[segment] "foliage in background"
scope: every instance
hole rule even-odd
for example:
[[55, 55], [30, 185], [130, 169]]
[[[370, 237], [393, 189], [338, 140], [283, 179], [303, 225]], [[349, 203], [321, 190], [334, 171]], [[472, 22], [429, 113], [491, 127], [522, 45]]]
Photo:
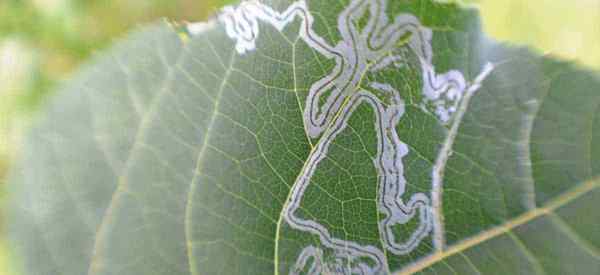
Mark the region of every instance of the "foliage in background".
[[[0, 70], [3, 82], [0, 87], [2, 99], [0, 106], [0, 112], [3, 118], [0, 131], [5, 132], [9, 123], [7, 118], [14, 112], [26, 112], [36, 107], [39, 101], [55, 87], [57, 83], [64, 79], [82, 62], [95, 52], [104, 48], [116, 38], [138, 25], [164, 18], [175, 21], [191, 21], [202, 20], [215, 11], [216, 7], [228, 0], [180, 0], [176, 1], [162, 0], [130, 0], [126, 1], [108, 0], [101, 1], [65, 0], [35, 0], [29, 1], [9, 0], [0, 2], [0, 56], [3, 60]], [[0, 154], [5, 154], [11, 142], [4, 142], [0, 147]], [[10, 85], [3, 84], [10, 80]], [[7, 139], [3, 135], [3, 142]]]
[[479, 0], [482, 19], [484, 23], [486, 33], [495, 39], [512, 43], [526, 45], [545, 53], [574, 61], [596, 69], [600, 68], [600, 52], [597, 47], [600, 43], [600, 1], [594, 0], [576, 0], [572, 1], [522, 0], [499, 1], [493, 0]]

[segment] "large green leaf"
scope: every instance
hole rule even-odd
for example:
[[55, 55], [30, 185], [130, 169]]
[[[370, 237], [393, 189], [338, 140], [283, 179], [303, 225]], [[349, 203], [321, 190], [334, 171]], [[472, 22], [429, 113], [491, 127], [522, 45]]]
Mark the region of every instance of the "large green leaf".
[[212, 22], [188, 25], [184, 34], [164, 22], [140, 30], [88, 65], [49, 104], [46, 112], [24, 142], [22, 157], [12, 176], [9, 233], [24, 274], [380, 274], [418, 271], [437, 274], [598, 274], [600, 270], [599, 192], [600, 154], [599, 80], [594, 74], [564, 62], [496, 43], [481, 33], [476, 10], [428, 1], [391, 1], [377, 0], [323, 1], [254, 1], [226, 8]]

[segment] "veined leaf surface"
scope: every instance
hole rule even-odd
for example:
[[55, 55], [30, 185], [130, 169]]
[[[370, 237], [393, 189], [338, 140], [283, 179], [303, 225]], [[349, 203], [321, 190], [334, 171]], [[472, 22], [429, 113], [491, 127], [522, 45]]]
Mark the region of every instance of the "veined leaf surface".
[[498, 44], [481, 33], [476, 10], [426, 0], [412, 1], [356, 0], [348, 1], [251, 1], [225, 8], [212, 22], [189, 24], [183, 34], [162, 22], [136, 32], [82, 70], [48, 105], [47, 111], [25, 141], [22, 157], [11, 178], [10, 235], [25, 274], [378, 274], [419, 272], [437, 274], [597, 274], [600, 270], [598, 217], [600, 147], [596, 138], [600, 133], [598, 79], [595, 74], [524, 49]]

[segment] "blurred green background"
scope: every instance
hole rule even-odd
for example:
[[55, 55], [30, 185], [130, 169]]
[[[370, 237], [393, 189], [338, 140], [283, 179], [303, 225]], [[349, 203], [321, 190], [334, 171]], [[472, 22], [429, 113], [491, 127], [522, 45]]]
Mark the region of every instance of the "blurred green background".
[[[42, 102], [61, 81], [68, 79], [74, 70], [92, 54], [105, 48], [129, 30], [145, 23], [163, 18], [176, 22], [204, 20], [219, 7], [233, 0], [0, 0], [0, 210], [6, 197], [5, 184], [8, 167], [18, 150], [20, 138]], [[532, 47], [542, 54], [548, 54], [571, 60], [596, 69], [600, 69], [600, 0], [573, 0], [567, 1], [533, 0], [467, 0], [467, 4], [477, 6], [481, 11], [485, 32], [498, 40]], [[9, 249], [2, 237], [3, 219], [0, 212], [0, 274], [14, 274], [9, 265], [8, 255]]]
[[[123, 36], [128, 31], [146, 23], [163, 18], [176, 22], [204, 20], [218, 8], [231, 0], [0, 0], [0, 210], [6, 200], [6, 175], [10, 162], [15, 156], [19, 147], [19, 140], [44, 99], [48, 97], [60, 82], [66, 80], [78, 66], [96, 52], [106, 48], [115, 40]], [[0, 275], [15, 275], [9, 264], [9, 247], [3, 238], [2, 228], [5, 222], [0, 211]]]

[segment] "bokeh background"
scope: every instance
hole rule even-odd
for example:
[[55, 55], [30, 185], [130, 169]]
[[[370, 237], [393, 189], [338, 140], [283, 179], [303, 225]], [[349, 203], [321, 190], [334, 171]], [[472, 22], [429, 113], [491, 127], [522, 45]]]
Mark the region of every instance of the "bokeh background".
[[[125, 35], [127, 31], [145, 23], [164, 18], [174, 22], [196, 21], [205, 19], [216, 11], [219, 7], [238, 0], [0, 0], [0, 210], [6, 198], [6, 177], [11, 161], [18, 152], [20, 139], [45, 99], [52, 95], [54, 88], [69, 77], [79, 65], [96, 52], [106, 48], [116, 39]], [[547, 54], [573, 61], [594, 69], [600, 69], [600, 0], [573, 0], [565, 1], [543, 0], [463, 0], [464, 4], [479, 7], [486, 34], [498, 40], [531, 47], [542, 54]], [[16, 275], [10, 266], [8, 244], [2, 239], [4, 220], [0, 211], [0, 274]]]

